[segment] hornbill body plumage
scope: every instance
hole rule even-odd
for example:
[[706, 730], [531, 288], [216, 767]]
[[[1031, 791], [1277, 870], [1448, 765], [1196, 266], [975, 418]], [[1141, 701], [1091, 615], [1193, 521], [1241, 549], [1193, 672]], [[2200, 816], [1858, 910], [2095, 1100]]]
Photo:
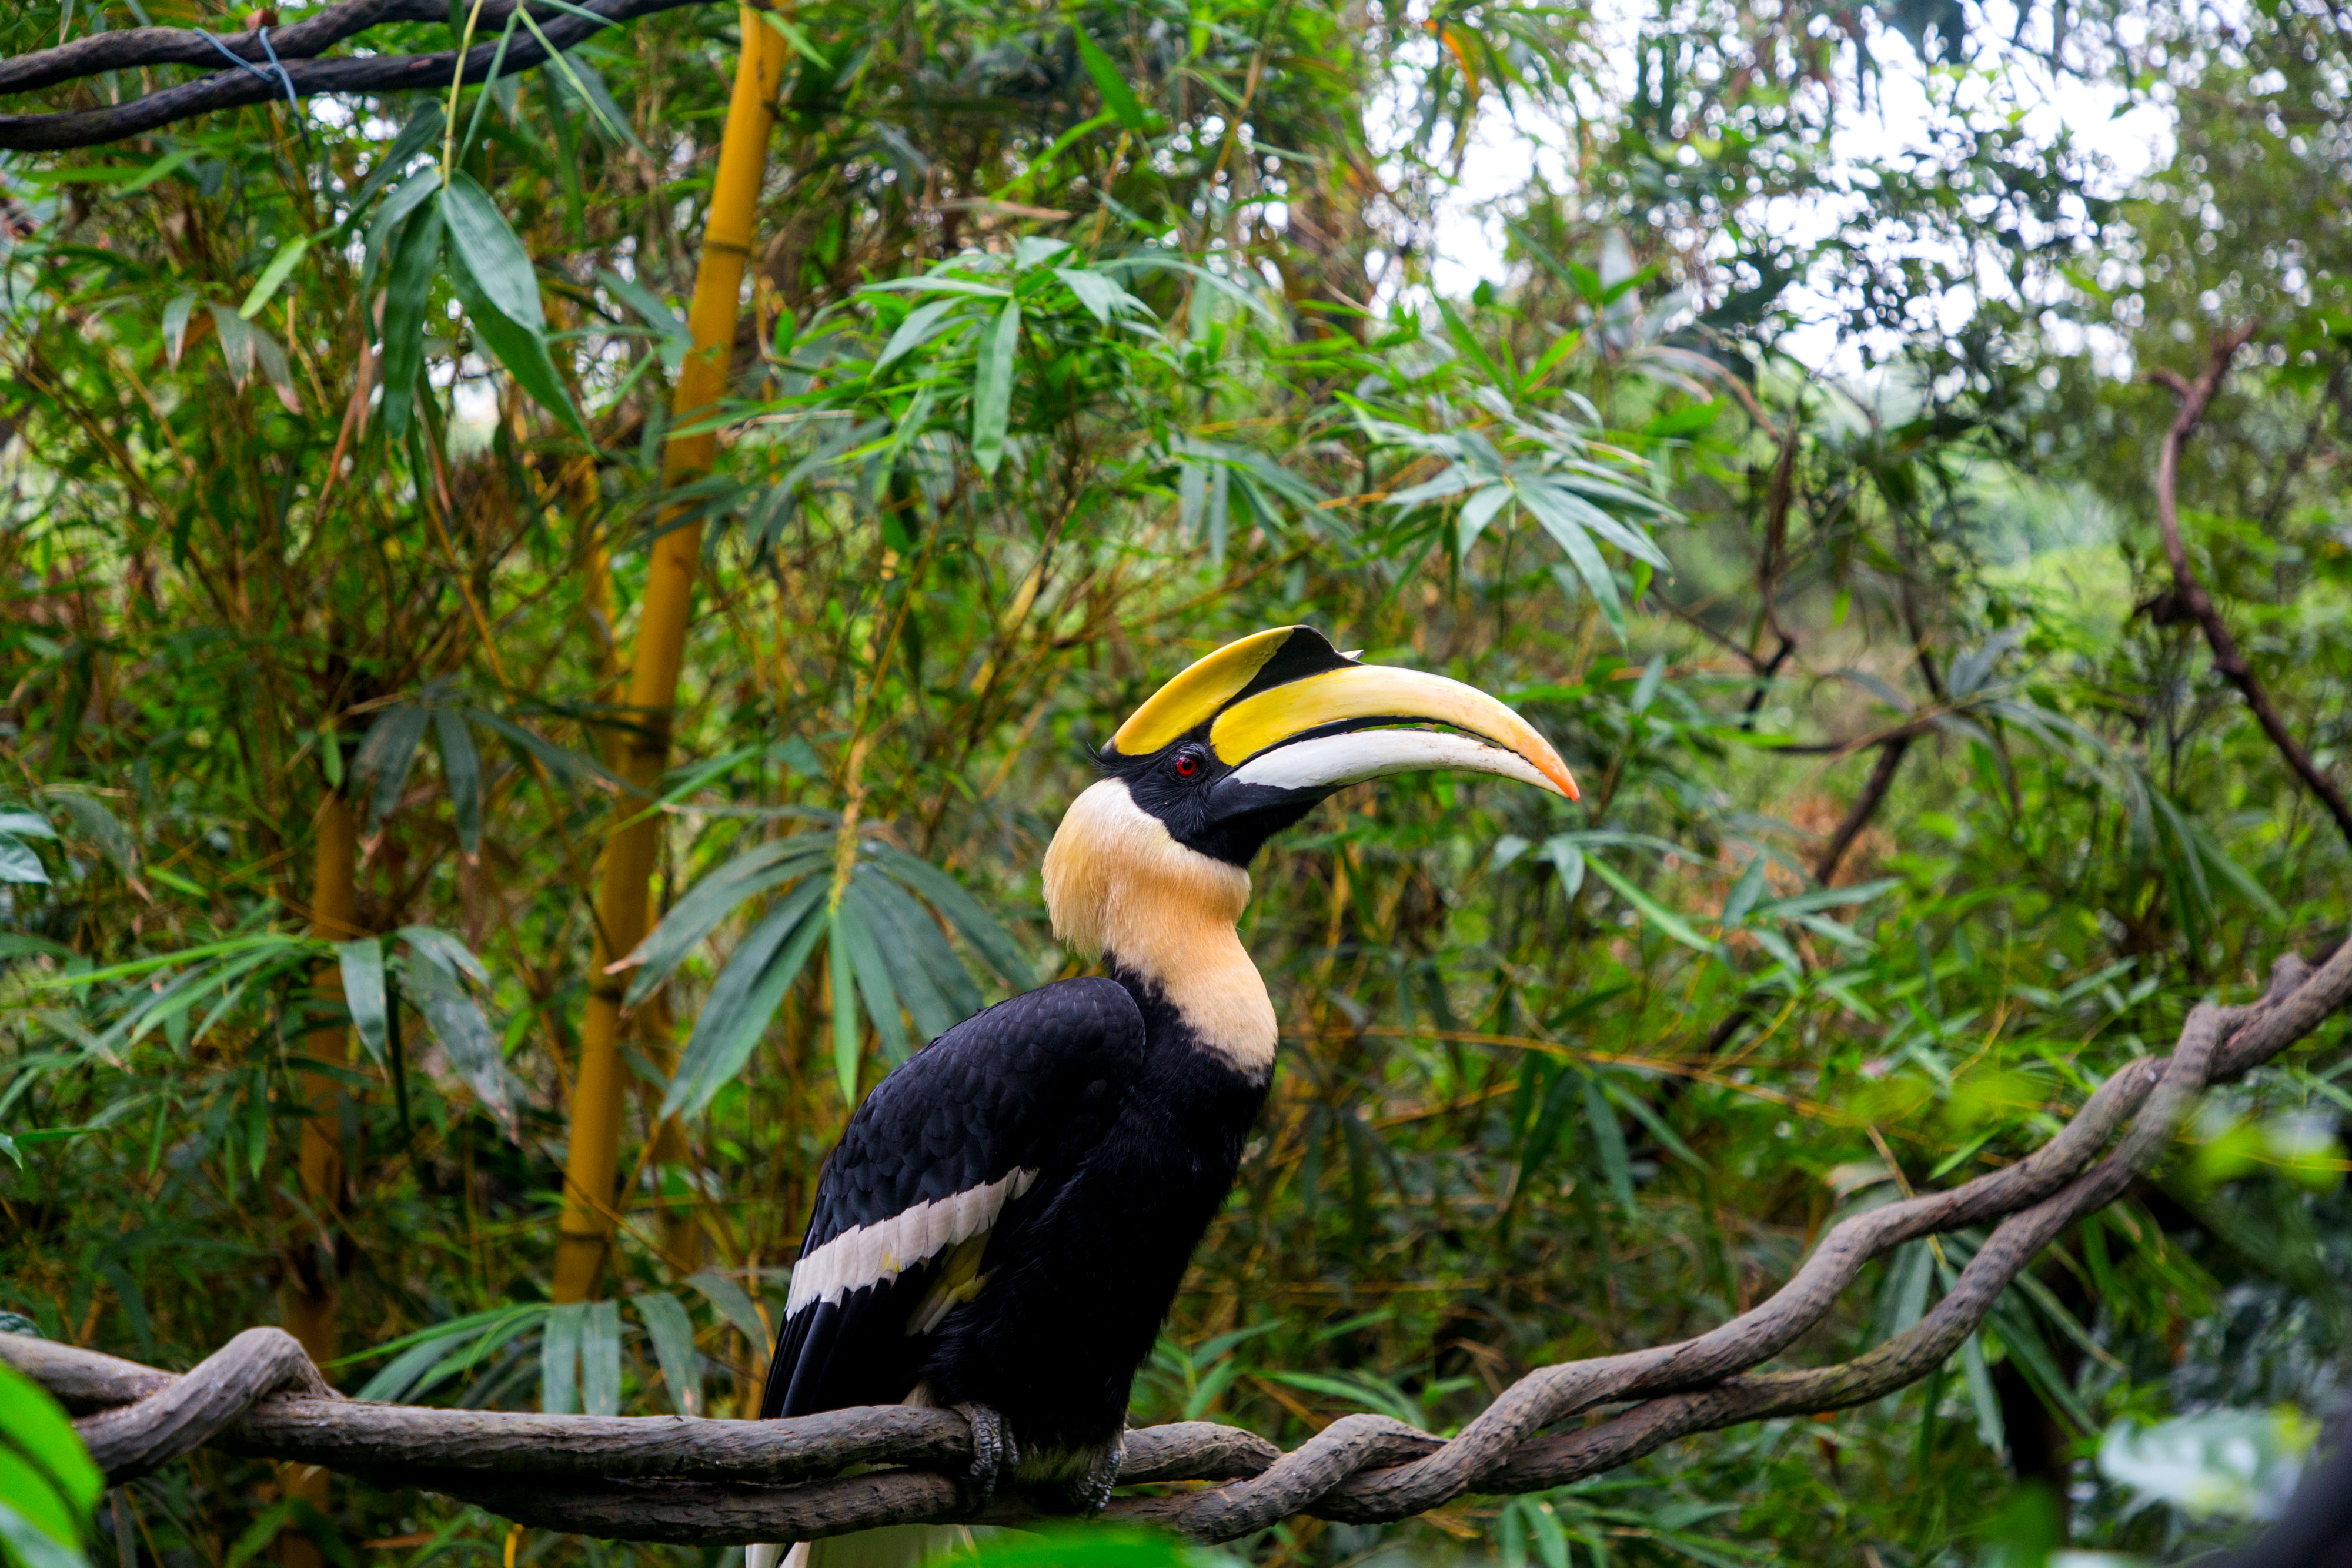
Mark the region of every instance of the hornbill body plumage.
[[1105, 964], [1108, 977], [1058, 981], [992, 1007], [951, 1029], [885, 1077], [856, 1111], [824, 1170], [769, 1375], [762, 1415], [793, 1416], [856, 1405], [908, 1402], [962, 1409], [974, 1420], [977, 1484], [992, 1489], [997, 1469], [1069, 1483], [1084, 1504], [1098, 1507], [1115, 1480], [1130, 1385], [1174, 1297], [1192, 1250], [1234, 1185], [1244, 1139], [1271, 1084], [1277, 1030], [1272, 1002], [1235, 930], [1250, 893], [1246, 864], [1263, 842], [1344, 785], [1394, 772], [1444, 767], [1506, 775], [1574, 799], [1574, 785], [1553, 747], [1511, 709], [1471, 687], [1433, 675], [1356, 663], [1307, 627], [1262, 632], [1211, 653], [1155, 693], [1097, 756], [1104, 773], [1066, 811], [1045, 860], [1045, 894], [1055, 934]]

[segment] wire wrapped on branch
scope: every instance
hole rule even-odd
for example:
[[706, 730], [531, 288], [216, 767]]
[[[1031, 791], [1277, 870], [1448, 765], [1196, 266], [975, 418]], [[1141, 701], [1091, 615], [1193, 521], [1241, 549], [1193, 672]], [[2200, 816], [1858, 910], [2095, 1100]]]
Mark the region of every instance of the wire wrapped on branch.
[[[2137, 1059], [2115, 1071], [2052, 1140], [2013, 1165], [1955, 1188], [1881, 1207], [1836, 1224], [1774, 1297], [1710, 1333], [1674, 1344], [1542, 1368], [1517, 1381], [1450, 1441], [1372, 1414], [1346, 1416], [1287, 1454], [1256, 1435], [1203, 1421], [1131, 1432], [1121, 1483], [1219, 1482], [1214, 1487], [1113, 1499], [1107, 1514], [1205, 1541], [1234, 1540], [1301, 1513], [1360, 1523], [1407, 1519], [1464, 1494], [1545, 1490], [1629, 1463], [1679, 1437], [1769, 1417], [1851, 1407], [1917, 1382], [1958, 1351], [2034, 1257], [2069, 1225], [2112, 1202], [2154, 1163], [2204, 1087], [2263, 1063], [2352, 999], [2352, 939], [2315, 970], [2293, 955], [2280, 961], [2261, 1002], [2192, 1009], [2171, 1057]], [[82, 1415], [78, 1427], [111, 1481], [137, 1477], [205, 1443], [231, 1453], [317, 1464], [387, 1486], [416, 1486], [478, 1505], [523, 1524], [611, 1538], [704, 1545], [820, 1538], [895, 1522], [1020, 1522], [1056, 1508], [1054, 1498], [1008, 1490], [978, 1512], [960, 1477], [971, 1456], [969, 1426], [955, 1413], [898, 1406], [856, 1408], [778, 1421], [550, 1416], [372, 1405], [332, 1396], [290, 1335], [256, 1327], [183, 1376], [34, 1338], [0, 1334], [0, 1354]], [[1942, 1300], [1917, 1323], [1853, 1360], [1815, 1369], [1754, 1372], [1822, 1322], [1867, 1263], [1908, 1241], [1997, 1221]], [[1601, 1406], [1633, 1403], [1596, 1424], [1547, 1436], [1547, 1429]], [[899, 1466], [842, 1476], [848, 1466]]]
[[[494, 60], [502, 78], [540, 67], [554, 50], [567, 50], [604, 27], [667, 10], [718, 0], [582, 0], [562, 9], [534, 6], [530, 13], [538, 29], [477, 44], [460, 56], [456, 48], [414, 55], [309, 57], [370, 27], [392, 21], [448, 20], [446, 0], [347, 0], [309, 19], [272, 31], [266, 49], [258, 34], [211, 35], [195, 29], [144, 28], [100, 35], [0, 62], [0, 93], [21, 92], [110, 70], [164, 64], [210, 65], [232, 55], [240, 66], [105, 107], [50, 113], [0, 115], [0, 151], [60, 151], [119, 141], [202, 113], [323, 93], [380, 93], [482, 85], [491, 78]], [[483, 5], [476, 36], [503, 27], [515, 5]], [[276, 68], [260, 69], [274, 50]]]

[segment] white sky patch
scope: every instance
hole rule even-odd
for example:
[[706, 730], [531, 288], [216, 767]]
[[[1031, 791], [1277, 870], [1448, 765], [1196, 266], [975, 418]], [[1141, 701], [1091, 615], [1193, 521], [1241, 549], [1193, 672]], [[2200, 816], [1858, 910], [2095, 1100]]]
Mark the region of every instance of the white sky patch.
[[[1880, 27], [1870, 41], [1878, 66], [1866, 108], [1857, 96], [1849, 51], [1838, 84], [1840, 117], [1831, 142], [1832, 174], [1863, 178], [1882, 163], [1932, 157], [1935, 129], [1961, 120], [1985, 125], [2020, 110], [2026, 133], [2045, 147], [2065, 136], [2105, 166], [2098, 194], [2119, 195], [2171, 158], [2173, 118], [2163, 104], [2130, 102], [2113, 82], [2056, 73], [2032, 53], [1981, 40], [2008, 40], [2017, 22], [2011, 0], [1971, 4], [1971, 40], [1979, 47], [1980, 68], [1929, 70], [1901, 35]], [[1438, 201], [1426, 263], [1434, 290], [1458, 298], [1482, 280], [1507, 281], [1503, 214], [1538, 175], [1557, 191], [1573, 190], [1571, 127], [1549, 118], [1515, 117], [1497, 94], [1488, 93], [1467, 140], [1458, 181]], [[1864, 344], [1839, 339], [1840, 301], [1817, 278], [1794, 287], [1785, 298], [1804, 323], [1781, 339], [1782, 346], [1819, 371], [1846, 376], [1861, 371]], [[1654, 8], [1633, 0], [1597, 0], [1587, 35], [1607, 65], [1593, 97], [1621, 103], [1630, 97], [1635, 48]], [[1763, 226], [1800, 246], [1824, 239], [1861, 210], [1862, 199], [1816, 193], [1773, 200], [1762, 212]], [[1923, 306], [1947, 331], [1962, 324], [1978, 305], [1977, 292], [2006, 296], [2010, 285], [1989, 246], [1972, 267], [1977, 282]], [[1369, 116], [1377, 137], [1392, 148], [1413, 134], [1412, 105], [1394, 93]], [[1958, 268], [1965, 260], [1944, 243], [1889, 236], [1883, 255], [1930, 256]], [[2125, 352], [2119, 343], [2087, 345], [2111, 361]]]

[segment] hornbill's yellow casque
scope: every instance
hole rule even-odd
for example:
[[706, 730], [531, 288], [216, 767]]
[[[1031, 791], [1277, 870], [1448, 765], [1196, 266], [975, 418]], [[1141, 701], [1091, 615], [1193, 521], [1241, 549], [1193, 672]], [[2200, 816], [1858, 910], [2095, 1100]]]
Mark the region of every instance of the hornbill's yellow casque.
[[1307, 627], [1265, 631], [1207, 655], [1152, 695], [1097, 755], [1104, 775], [1069, 807], [1044, 861], [1045, 893], [1055, 932], [1106, 964], [1110, 977], [1066, 979], [1012, 998], [956, 1026], [887, 1075], [858, 1107], [824, 1170], [769, 1375], [762, 1415], [778, 1417], [858, 1405], [908, 1402], [964, 1410], [975, 1430], [974, 1483], [983, 1499], [1002, 1469], [1072, 1484], [1083, 1506], [1100, 1507], [1117, 1477], [1130, 1385], [1176, 1292], [1190, 1254], [1233, 1184], [1244, 1136], [1267, 1093], [1277, 1038], [1267, 989], [1235, 935], [1251, 884], [1245, 867], [1260, 844], [1341, 786], [1400, 771], [1449, 767], [1514, 777], [1573, 800], [1577, 789], [1554, 747], [1509, 707], [1467, 685], [1432, 674], [1359, 664]]

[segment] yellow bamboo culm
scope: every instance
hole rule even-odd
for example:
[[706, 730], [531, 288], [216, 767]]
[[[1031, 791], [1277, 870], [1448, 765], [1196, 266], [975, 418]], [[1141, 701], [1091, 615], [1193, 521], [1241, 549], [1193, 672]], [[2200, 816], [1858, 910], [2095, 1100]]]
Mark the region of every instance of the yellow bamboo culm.
[[[339, 1082], [325, 1072], [301, 1071], [293, 1080], [304, 1100], [298, 1166], [299, 1186], [319, 1231], [297, 1235], [290, 1249], [297, 1261], [281, 1287], [281, 1320], [317, 1366], [328, 1367], [338, 1355], [338, 1293], [331, 1265], [318, 1268], [320, 1250], [332, 1249], [332, 1223], [341, 1207], [344, 1174], [335, 1103]], [[341, 943], [359, 935], [356, 908], [356, 821], [346, 797], [331, 790], [317, 817], [311, 890], [311, 935]], [[329, 1473], [317, 1466], [281, 1465], [280, 1493], [322, 1510], [327, 1502]], [[341, 1064], [349, 1059], [348, 1029], [339, 1022], [310, 1030], [305, 1042], [310, 1060]], [[321, 1568], [321, 1554], [307, 1536], [289, 1529], [277, 1542], [277, 1558], [283, 1568]], [[340, 968], [325, 964], [314, 980], [315, 994], [331, 1007], [342, 1001]]]
[[[589, 977], [589, 1000], [573, 1092], [565, 1187], [551, 1296], [560, 1303], [586, 1300], [594, 1293], [613, 1234], [625, 1084], [620, 1052], [625, 978], [606, 974], [608, 965], [635, 946], [648, 927], [648, 894], [662, 825], [656, 815], [620, 829], [606, 841], [599, 900], [599, 932]], [[787, 47], [782, 37], [748, 5], [740, 11], [742, 46], [728, 113], [688, 323], [694, 344], [682, 367], [674, 400], [674, 424], [684, 424], [719, 402], [728, 379], [746, 262], [755, 236], [758, 199]], [[627, 699], [633, 726], [622, 747], [623, 820], [641, 813], [665, 767], [700, 544], [700, 527], [691, 524], [667, 528], [654, 543], [636, 632]], [[716, 433], [673, 436], [665, 451], [664, 484], [674, 484], [708, 469], [716, 453]]]

